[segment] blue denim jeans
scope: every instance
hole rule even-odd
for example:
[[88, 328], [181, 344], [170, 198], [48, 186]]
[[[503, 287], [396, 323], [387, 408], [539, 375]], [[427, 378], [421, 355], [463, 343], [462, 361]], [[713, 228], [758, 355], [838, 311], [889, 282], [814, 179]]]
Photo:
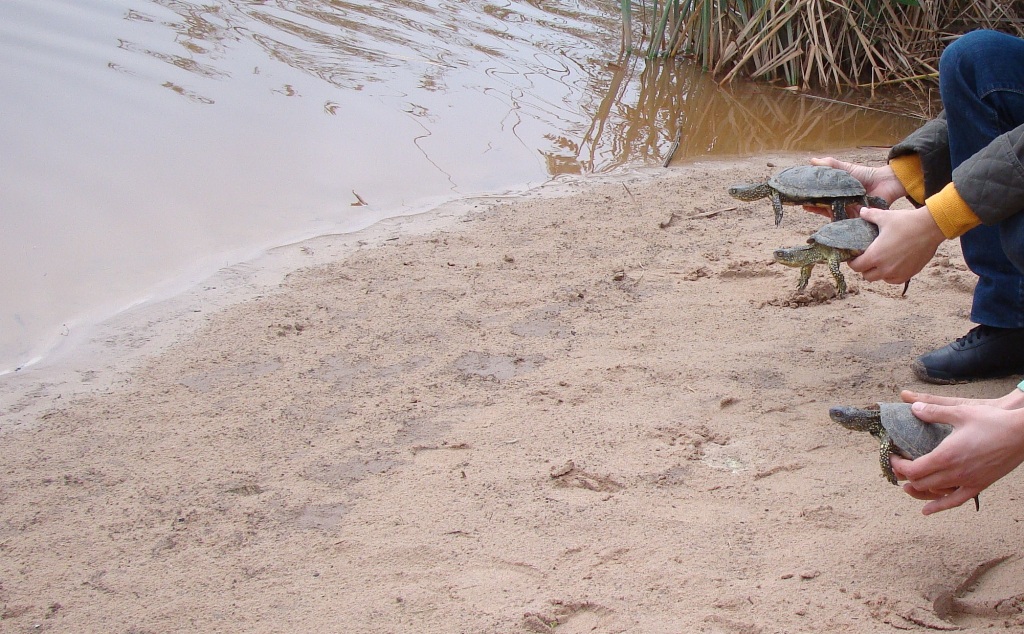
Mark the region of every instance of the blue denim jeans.
[[[954, 169], [1000, 135], [1024, 124], [1024, 39], [993, 31], [983, 31], [967, 33], [947, 47], [940, 59], [940, 93], [947, 119], [950, 157]], [[971, 317], [974, 322], [990, 326], [1009, 328], [1024, 328], [1024, 212], [993, 226], [982, 225], [967, 232], [960, 239], [966, 263], [979, 278], [975, 291]]]

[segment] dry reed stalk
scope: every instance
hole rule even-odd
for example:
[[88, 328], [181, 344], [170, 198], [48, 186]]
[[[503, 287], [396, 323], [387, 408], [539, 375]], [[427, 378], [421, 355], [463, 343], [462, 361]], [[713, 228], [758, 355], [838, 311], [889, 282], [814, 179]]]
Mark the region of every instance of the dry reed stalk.
[[[970, 29], [993, 28], [1024, 36], [1024, 2], [996, 0], [942, 2], [938, 0], [686, 0], [653, 0], [650, 9], [640, 0], [647, 43], [647, 58], [678, 55], [688, 56], [726, 83], [741, 75], [802, 88], [874, 87], [901, 83], [926, 92], [933, 83], [939, 55], [947, 43]], [[632, 31], [630, 0], [622, 0], [624, 29]]]

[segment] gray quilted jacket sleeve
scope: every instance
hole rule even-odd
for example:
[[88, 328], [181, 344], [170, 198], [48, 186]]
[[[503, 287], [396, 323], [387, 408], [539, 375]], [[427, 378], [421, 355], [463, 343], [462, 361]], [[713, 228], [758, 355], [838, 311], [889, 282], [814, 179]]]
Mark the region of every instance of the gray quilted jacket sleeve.
[[[1024, 124], [996, 138], [986, 147], [952, 171], [944, 112], [920, 128], [891, 149], [889, 159], [914, 152], [920, 156], [924, 173], [926, 197], [935, 194], [951, 181], [955, 183], [959, 194], [984, 224], [992, 225], [1024, 210]], [[920, 205], [924, 201], [913, 201]]]

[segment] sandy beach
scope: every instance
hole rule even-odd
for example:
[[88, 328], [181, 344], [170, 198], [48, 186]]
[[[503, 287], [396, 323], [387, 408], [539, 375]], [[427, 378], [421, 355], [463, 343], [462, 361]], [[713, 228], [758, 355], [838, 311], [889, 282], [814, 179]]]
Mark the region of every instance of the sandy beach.
[[[218, 303], [215, 292], [196, 292], [100, 331], [111, 359], [5, 395], [0, 423], [0, 632], [172, 632], [660, 633], [887, 632], [1024, 627], [1024, 539], [1021, 473], [1012, 474], [982, 494], [980, 513], [969, 505], [934, 516], [881, 477], [873, 438], [842, 429], [827, 419], [829, 405], [894, 401], [906, 387], [946, 394], [998, 396], [1013, 388], [1015, 378], [942, 388], [919, 384], [909, 370], [912, 358], [967, 332], [973, 282], [955, 243], [947, 243], [901, 298], [901, 287], [865, 282], [844, 266], [851, 292], [837, 300], [825, 268], [815, 269], [807, 293], [796, 293], [797, 271], [770, 262], [773, 248], [801, 244], [824, 220], [792, 207], [776, 229], [768, 202], [740, 203], [727, 196], [726, 186], [808, 161], [809, 155], [782, 155], [675, 166], [658, 175], [569, 181], [514, 199], [482, 201], [446, 218], [395, 220], [353, 236], [329, 237], [291, 248], [294, 272], [252, 296]], [[180, 333], [151, 351], [144, 345], [173, 313]], [[884, 149], [842, 152], [844, 158], [880, 165]]]

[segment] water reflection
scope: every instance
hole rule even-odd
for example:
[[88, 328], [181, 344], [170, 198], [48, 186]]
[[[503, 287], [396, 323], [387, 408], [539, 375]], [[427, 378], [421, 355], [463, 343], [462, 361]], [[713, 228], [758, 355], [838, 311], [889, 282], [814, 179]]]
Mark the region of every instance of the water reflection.
[[0, 281], [0, 372], [14, 368], [75, 336], [82, 326], [132, 304], [178, 291], [226, 265], [250, 258], [270, 247], [319, 234], [355, 230], [385, 217], [422, 210], [450, 198], [533, 187], [559, 174], [601, 172], [627, 165], [660, 163], [677, 137], [676, 158], [891, 142], [907, 131], [908, 122], [753, 89], [722, 90], [690, 66], [674, 63], [617, 65], [619, 17], [612, 3], [594, 0], [508, 1], [374, 0], [6, 0], [0, 4], [0, 136], [5, 142], [0, 154], [0, 247], [6, 262]]
[[739, 84], [721, 88], [695, 65], [679, 60], [643, 62], [634, 58], [625, 66], [611, 65], [603, 100], [597, 106], [590, 125], [577, 140], [563, 136], [552, 138], [558, 149], [546, 153], [548, 167], [552, 174], [602, 172], [632, 164], [659, 164], [702, 157], [745, 156], [772, 151], [800, 152], [860, 145], [884, 145], [893, 143], [920, 124], [913, 119], [782, 92], [763, 85]]

